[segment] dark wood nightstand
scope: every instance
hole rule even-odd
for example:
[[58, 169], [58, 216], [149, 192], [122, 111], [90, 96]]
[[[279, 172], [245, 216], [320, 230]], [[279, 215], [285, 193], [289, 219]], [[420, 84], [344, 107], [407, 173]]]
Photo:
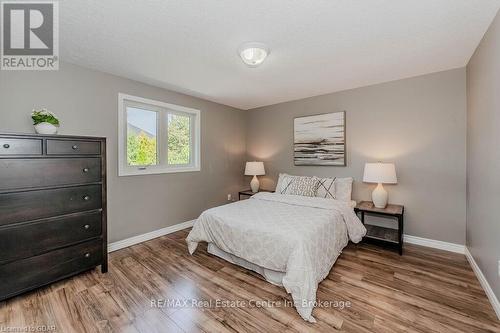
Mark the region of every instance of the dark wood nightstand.
[[[241, 195], [250, 197], [257, 193], [253, 193], [251, 190], [251, 189], [247, 189], [245, 190], [239, 191], [239, 200], [241, 200]], [[258, 193], [261, 192], [275, 192], [273, 191], [263, 189], [259, 189]]]
[[[402, 255], [403, 249], [404, 212], [404, 206], [392, 204], [388, 204], [386, 208], [376, 208], [371, 201], [360, 201], [354, 209], [355, 213], [361, 215], [361, 221], [365, 226], [367, 230], [367, 235], [362, 239], [370, 242], [398, 249], [400, 255]], [[387, 217], [396, 219], [398, 223], [398, 229], [393, 229], [372, 225], [365, 224], [365, 214]]]

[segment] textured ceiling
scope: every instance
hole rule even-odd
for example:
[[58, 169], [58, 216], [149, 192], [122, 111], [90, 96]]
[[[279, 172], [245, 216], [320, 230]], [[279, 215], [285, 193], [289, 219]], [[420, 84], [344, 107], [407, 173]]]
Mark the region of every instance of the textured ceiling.
[[[454, 68], [465, 66], [500, 6], [500, 0], [257, 0], [151, 0], [147, 1], [129, 0], [60, 0], [60, 47], [62, 60], [240, 108], [246, 109]], [[248, 40], [266, 43], [272, 52], [261, 67], [255, 68], [246, 67], [237, 56], [237, 47]]]

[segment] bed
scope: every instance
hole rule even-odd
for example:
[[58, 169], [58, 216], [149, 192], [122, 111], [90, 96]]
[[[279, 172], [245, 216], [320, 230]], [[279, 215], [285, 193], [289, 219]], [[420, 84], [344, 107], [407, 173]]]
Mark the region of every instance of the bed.
[[186, 240], [191, 254], [195, 251], [199, 242], [207, 242], [209, 252], [260, 274], [268, 281], [274, 284], [281, 285], [291, 294], [295, 307], [302, 318], [310, 322], [315, 322], [312, 313], [316, 299], [317, 285], [325, 278], [348, 241], [359, 242], [367, 231], [355, 214], [350, 202], [323, 198], [262, 192], [255, 195], [249, 199], [209, 209], [202, 213], [195, 223]]

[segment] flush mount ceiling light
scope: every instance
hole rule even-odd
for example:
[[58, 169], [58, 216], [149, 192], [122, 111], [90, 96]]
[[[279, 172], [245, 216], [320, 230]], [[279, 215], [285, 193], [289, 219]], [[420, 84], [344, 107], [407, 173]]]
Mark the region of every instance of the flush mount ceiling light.
[[238, 53], [241, 58], [246, 65], [250, 67], [256, 67], [263, 63], [265, 59], [269, 54], [269, 48], [263, 44], [255, 42], [247, 43], [240, 46]]

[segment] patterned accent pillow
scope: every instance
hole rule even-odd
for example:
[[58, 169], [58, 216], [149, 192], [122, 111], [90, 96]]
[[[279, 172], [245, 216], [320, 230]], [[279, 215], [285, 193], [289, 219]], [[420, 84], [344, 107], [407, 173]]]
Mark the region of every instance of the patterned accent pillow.
[[318, 186], [319, 179], [315, 177], [289, 176], [282, 181], [287, 183], [286, 187], [284, 187], [280, 193], [290, 195], [298, 195], [302, 196], [315, 197]]
[[336, 199], [335, 187], [335, 183], [336, 177], [334, 178], [323, 178], [319, 179], [318, 184], [318, 188], [316, 193], [316, 197], [326, 198], [331, 199]]

